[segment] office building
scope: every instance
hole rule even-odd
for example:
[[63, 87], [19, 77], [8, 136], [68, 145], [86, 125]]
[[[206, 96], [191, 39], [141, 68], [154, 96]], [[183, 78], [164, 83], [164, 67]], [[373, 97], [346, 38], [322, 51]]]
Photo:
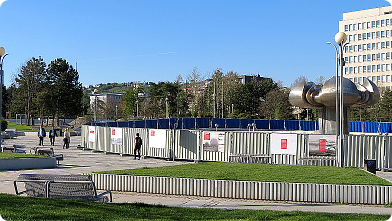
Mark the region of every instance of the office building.
[[362, 83], [364, 78], [367, 78], [374, 82], [381, 90], [392, 89], [392, 65], [392, 6], [384, 7], [344, 13], [343, 18], [339, 23], [339, 32], [346, 32], [348, 45], [345, 48], [344, 54], [346, 63], [345, 68], [345, 77], [356, 83]]

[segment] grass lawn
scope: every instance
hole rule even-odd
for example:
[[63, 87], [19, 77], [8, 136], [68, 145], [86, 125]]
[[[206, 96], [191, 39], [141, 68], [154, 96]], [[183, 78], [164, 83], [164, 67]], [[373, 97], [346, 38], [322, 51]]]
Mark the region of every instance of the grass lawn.
[[70, 200], [26, 197], [4, 194], [0, 194], [0, 214], [6, 221], [19, 220], [104, 220], [202, 220], [301, 220], [316, 221], [331, 220], [386, 220], [391, 216], [385, 215], [351, 214], [333, 214], [325, 213], [303, 212], [296, 211], [294, 212], [270, 211], [266, 210], [224, 210], [212, 209], [178, 208], [141, 204], [132, 204], [98, 203], [80, 200]]
[[31, 131], [31, 127], [30, 126], [22, 125], [18, 123], [10, 122], [8, 122], [8, 124], [7, 128], [10, 129], [17, 129], [19, 131]]
[[48, 156], [38, 155], [28, 154], [16, 153], [0, 152], [0, 159], [4, 159], [17, 158], [33, 158], [46, 157]]
[[123, 170], [98, 172], [104, 174], [131, 175], [147, 176], [168, 177], [193, 178], [225, 180], [248, 181], [280, 182], [301, 183], [335, 184], [356, 185], [392, 185], [391, 183], [372, 174], [370, 174], [360, 169], [351, 167], [347, 168], [312, 166], [279, 165], [261, 164], [230, 163], [214, 162], [203, 162], [201, 163], [187, 164], [181, 165], [153, 168], [147, 168]]

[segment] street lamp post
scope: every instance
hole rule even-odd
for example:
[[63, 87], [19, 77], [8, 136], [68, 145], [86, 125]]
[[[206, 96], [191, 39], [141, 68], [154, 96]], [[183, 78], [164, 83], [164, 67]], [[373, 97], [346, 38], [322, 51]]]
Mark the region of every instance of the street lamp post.
[[169, 118], [168, 108], [168, 104], [169, 98], [166, 97], [165, 101], [166, 107], [166, 118]]
[[3, 63], [4, 59], [8, 54], [5, 53], [5, 49], [2, 47], [0, 47], [0, 79], [1, 83], [0, 94], [0, 151], [2, 152], [1, 144], [2, 144], [1, 126], [2, 118], [2, 92], [4, 80], [4, 78]]
[[[343, 82], [344, 68], [345, 64], [343, 52], [345, 47], [348, 43], [346, 42], [347, 38], [346, 34], [344, 32], [340, 32], [335, 35], [335, 40], [339, 47], [340, 48], [336, 47], [332, 42], [326, 42], [331, 45], [335, 48], [336, 56], [336, 71], [335, 84], [336, 92], [335, 96], [336, 104], [336, 114], [335, 119], [336, 137], [337, 151], [336, 149], [337, 157], [337, 166], [344, 167], [343, 141], [344, 131], [344, 104], [343, 95], [344, 97], [343, 90]], [[339, 66], [340, 68], [340, 77], [339, 74]]]
[[98, 90], [96, 88], [93, 92], [95, 97], [94, 104], [94, 123], [96, 123], [97, 117], [97, 94]]
[[138, 120], [138, 112], [139, 106], [139, 102], [140, 101], [136, 100], [136, 117]]

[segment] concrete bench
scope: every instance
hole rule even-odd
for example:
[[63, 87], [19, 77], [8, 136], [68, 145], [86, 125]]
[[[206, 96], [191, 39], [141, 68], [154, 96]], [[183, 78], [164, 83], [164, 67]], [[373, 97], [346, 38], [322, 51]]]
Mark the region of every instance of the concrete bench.
[[2, 146], [1, 148], [2, 152], [18, 153], [26, 153], [26, 151], [20, 148], [25, 148], [25, 146], [15, 145], [11, 146]]
[[[92, 180], [92, 175], [65, 175], [43, 174], [20, 174], [17, 180], [14, 181], [14, 185], [15, 191], [17, 195], [25, 194], [28, 196], [51, 198], [76, 199], [82, 199], [100, 202], [112, 202], [112, 195], [111, 191], [106, 191], [102, 193], [98, 194], [96, 188], [95, 184]], [[21, 191], [18, 190], [18, 183], [24, 183], [25, 190]]]

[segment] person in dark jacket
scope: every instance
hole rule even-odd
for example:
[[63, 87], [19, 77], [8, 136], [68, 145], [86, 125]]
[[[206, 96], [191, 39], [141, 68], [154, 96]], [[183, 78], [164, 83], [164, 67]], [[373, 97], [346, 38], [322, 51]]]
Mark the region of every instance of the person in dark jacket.
[[49, 131], [49, 135], [50, 141], [52, 146], [54, 146], [55, 140], [55, 138], [57, 135], [54, 127], [51, 127], [53, 128]]
[[[139, 160], [140, 160], [140, 150], [142, 146], [142, 140], [139, 135], [139, 133], [136, 133], [136, 136], [134, 142], [134, 159], [136, 159], [137, 155]], [[137, 154], [138, 152], [138, 156]]]
[[39, 146], [43, 145], [41, 146], [45, 145], [43, 143], [44, 137], [46, 137], [46, 132], [42, 125], [41, 124], [39, 129], [38, 129], [39, 145]]

